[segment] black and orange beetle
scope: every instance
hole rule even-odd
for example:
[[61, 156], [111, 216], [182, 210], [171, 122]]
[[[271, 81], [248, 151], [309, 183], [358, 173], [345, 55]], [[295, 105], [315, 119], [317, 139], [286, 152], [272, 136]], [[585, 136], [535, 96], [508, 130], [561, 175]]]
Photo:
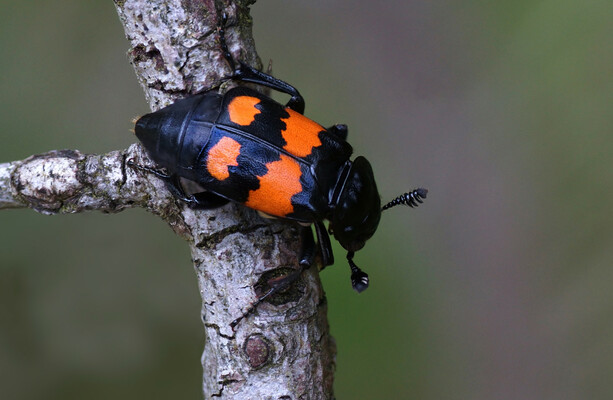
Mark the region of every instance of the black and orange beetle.
[[[233, 87], [224, 94], [211, 90], [177, 101], [171, 105], [142, 117], [136, 122], [135, 133], [153, 160], [167, 170], [167, 174], [146, 168], [164, 178], [173, 194], [193, 207], [204, 208], [218, 207], [230, 201], [238, 202], [268, 215], [298, 222], [302, 225], [302, 251], [299, 270], [271, 284], [271, 289], [255, 302], [254, 306], [275, 291], [286, 287], [313, 263], [316, 247], [310, 225], [314, 224], [320, 252], [322, 268], [334, 262], [330, 239], [322, 221], [329, 220], [329, 231], [348, 252], [347, 259], [350, 266], [352, 287], [360, 293], [368, 287], [368, 276], [353, 262], [354, 252], [360, 250], [377, 229], [382, 211], [398, 204], [417, 206], [427, 194], [427, 190], [419, 188], [398, 197], [382, 207], [370, 162], [360, 156], [351, 162], [352, 148], [347, 141], [347, 126], [339, 124], [326, 128], [303, 116], [305, 101], [295, 87], [240, 62], [238, 68], [228, 50], [222, 25], [219, 29], [220, 46], [234, 73], [228, 80], [255, 83], [292, 96], [285, 106], [254, 90], [241, 86]], [[207, 191], [186, 196], [178, 178], [196, 181]]]

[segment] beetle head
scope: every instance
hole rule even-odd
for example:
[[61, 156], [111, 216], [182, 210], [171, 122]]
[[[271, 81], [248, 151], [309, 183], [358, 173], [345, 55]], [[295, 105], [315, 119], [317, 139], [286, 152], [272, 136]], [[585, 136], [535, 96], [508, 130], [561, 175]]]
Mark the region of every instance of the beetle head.
[[342, 190], [337, 200], [330, 224], [333, 235], [346, 250], [353, 252], [362, 248], [367, 240], [376, 232], [381, 216], [381, 203], [370, 163], [363, 156], [356, 158], [353, 162]]
[[357, 157], [351, 166], [339, 195], [335, 202], [335, 206], [330, 224], [331, 231], [340, 244], [348, 251], [347, 258], [352, 272], [351, 277], [352, 287], [358, 292], [364, 291], [369, 285], [368, 275], [361, 270], [353, 261], [355, 251], [360, 250], [368, 239], [373, 236], [378, 226], [382, 211], [398, 205], [403, 204], [413, 207], [418, 206], [426, 196], [428, 191], [422, 187], [399, 196], [382, 207], [371, 167], [368, 161], [363, 157]]

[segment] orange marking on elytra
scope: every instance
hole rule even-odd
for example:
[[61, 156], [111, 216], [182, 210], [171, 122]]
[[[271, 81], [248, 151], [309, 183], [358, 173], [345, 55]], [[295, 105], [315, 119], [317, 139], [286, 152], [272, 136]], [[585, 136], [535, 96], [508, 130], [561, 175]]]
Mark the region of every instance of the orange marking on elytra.
[[255, 107], [260, 101], [260, 99], [249, 96], [237, 96], [232, 100], [228, 106], [228, 111], [230, 120], [238, 125], [247, 126], [251, 124], [254, 120], [256, 115], [262, 112]]
[[286, 107], [286, 111], [289, 113], [289, 117], [281, 119], [286, 123], [286, 129], [282, 131], [283, 137], [287, 143], [283, 148], [297, 157], [305, 157], [311, 154], [313, 148], [322, 145], [321, 141], [318, 136], [319, 132], [325, 130], [322, 126], [311, 120], [305, 117], [301, 114]]
[[238, 166], [237, 157], [239, 157], [241, 145], [234, 139], [227, 137], [222, 137], [220, 141], [211, 148], [207, 157], [207, 170], [213, 177], [219, 180], [226, 180], [229, 176], [228, 166]]
[[280, 160], [265, 164], [269, 171], [263, 176], [258, 178], [261, 186], [255, 190], [251, 190], [245, 205], [274, 216], [283, 217], [294, 211], [291, 201], [292, 196], [302, 191], [302, 186], [300, 182], [301, 172], [298, 162], [286, 155], [281, 155]]

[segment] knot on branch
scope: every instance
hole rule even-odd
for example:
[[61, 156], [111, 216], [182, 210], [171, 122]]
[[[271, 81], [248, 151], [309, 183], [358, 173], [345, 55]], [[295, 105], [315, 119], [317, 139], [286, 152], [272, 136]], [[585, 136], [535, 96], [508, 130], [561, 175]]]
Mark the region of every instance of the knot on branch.
[[67, 201], [79, 194], [82, 186], [78, 178], [78, 164], [84, 157], [80, 152], [72, 150], [60, 150], [32, 156], [24, 160], [12, 175], [11, 184], [13, 188], [22, 199], [32, 208], [42, 213], [50, 214], [59, 211]]

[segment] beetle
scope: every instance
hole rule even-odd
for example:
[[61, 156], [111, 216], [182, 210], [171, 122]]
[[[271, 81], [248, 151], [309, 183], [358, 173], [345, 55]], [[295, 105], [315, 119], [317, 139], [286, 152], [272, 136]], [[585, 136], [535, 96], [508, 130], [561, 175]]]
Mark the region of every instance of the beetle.
[[[354, 255], [375, 232], [379, 224], [382, 211], [400, 204], [416, 207], [427, 194], [427, 189], [420, 188], [404, 193], [382, 207], [372, 168], [366, 158], [359, 156], [350, 161], [353, 150], [347, 139], [347, 125], [337, 124], [326, 128], [304, 116], [305, 101], [295, 87], [241, 62], [236, 63], [230, 53], [225, 40], [225, 16], [218, 30], [221, 50], [233, 72], [227, 79], [240, 83], [252, 83], [267, 87], [290, 96], [290, 100], [283, 105], [253, 89], [243, 86], [235, 86], [222, 94], [213, 89], [179, 100], [169, 106], [143, 116], [136, 121], [135, 133], [153, 161], [168, 172], [136, 165], [130, 160], [130, 165], [152, 172], [165, 180], [171, 192], [192, 207], [208, 209], [218, 207], [232, 201], [243, 204], [267, 215], [297, 222], [301, 225], [302, 250], [299, 259], [300, 269], [270, 284], [271, 288], [257, 299], [250, 310], [267, 297], [289, 285], [314, 263], [318, 246], [322, 268], [335, 263], [328, 231], [347, 251], [353, 289], [360, 293], [369, 286], [368, 275], [353, 262]], [[207, 191], [187, 195], [181, 185], [180, 179], [195, 181]], [[317, 247], [314, 240], [311, 225], [315, 228]], [[324, 225], [324, 219], [330, 221], [327, 231]]]

